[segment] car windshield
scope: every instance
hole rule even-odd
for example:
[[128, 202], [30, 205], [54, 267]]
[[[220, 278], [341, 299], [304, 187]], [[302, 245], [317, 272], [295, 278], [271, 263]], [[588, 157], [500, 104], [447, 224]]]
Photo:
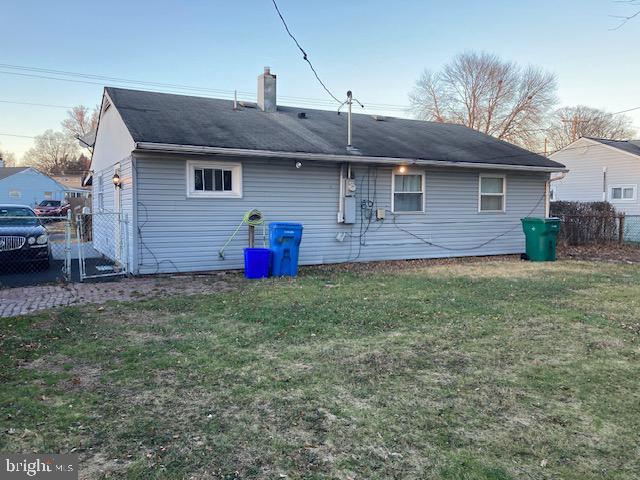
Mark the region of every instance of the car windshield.
[[42, 200], [44, 201], [40, 202], [39, 206], [46, 207], [57, 207], [61, 205], [61, 201], [47, 200]]
[[22, 207], [4, 207], [0, 206], [0, 226], [20, 226], [25, 225], [32, 226], [39, 225], [39, 221], [37, 217], [30, 208]]

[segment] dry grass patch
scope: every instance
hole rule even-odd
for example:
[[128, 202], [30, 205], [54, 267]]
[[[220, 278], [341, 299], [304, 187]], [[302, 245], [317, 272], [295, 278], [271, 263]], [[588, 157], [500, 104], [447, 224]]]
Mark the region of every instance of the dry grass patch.
[[[640, 318], [640, 272], [631, 266], [575, 262], [538, 265], [508, 259], [488, 262], [409, 262], [367, 266], [305, 269], [299, 278], [258, 282], [220, 293], [59, 310], [51, 323], [46, 312], [1, 325], [1, 339], [0, 448], [5, 451], [74, 451], [80, 454], [83, 478], [248, 478], [265, 479], [384, 478], [473, 479], [561, 478], [565, 479], [636, 478], [640, 465], [633, 449], [640, 426], [637, 390], [640, 360], [637, 331], [626, 327]], [[81, 385], [66, 384], [78, 376]]]

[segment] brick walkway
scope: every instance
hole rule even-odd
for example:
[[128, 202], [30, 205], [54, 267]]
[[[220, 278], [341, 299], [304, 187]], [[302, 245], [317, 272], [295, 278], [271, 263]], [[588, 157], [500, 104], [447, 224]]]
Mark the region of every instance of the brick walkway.
[[216, 273], [209, 275], [184, 275], [149, 277], [133, 278], [127, 278], [101, 283], [77, 283], [13, 288], [0, 290], [0, 317], [9, 317], [26, 314], [46, 309], [63, 306], [85, 304], [99, 304], [114, 300], [126, 301], [162, 297], [170, 295], [188, 295], [226, 291], [233, 289], [233, 283], [237, 283], [238, 275], [221, 273]]

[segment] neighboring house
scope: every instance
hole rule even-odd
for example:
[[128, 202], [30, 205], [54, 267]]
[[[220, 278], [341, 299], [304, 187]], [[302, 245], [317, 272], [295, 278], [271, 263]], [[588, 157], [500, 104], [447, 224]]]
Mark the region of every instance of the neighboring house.
[[638, 196], [638, 187], [640, 183], [640, 141], [622, 141], [583, 137], [550, 156], [554, 160], [566, 165], [570, 172], [562, 179], [551, 183], [552, 200], [593, 202], [594, 201], [609, 201], [620, 211], [630, 215], [640, 215], [640, 202]]
[[33, 206], [44, 200], [65, 200], [66, 187], [48, 176], [31, 167], [0, 167], [0, 203], [4, 203], [19, 204]]
[[66, 190], [66, 199], [79, 198], [88, 198], [91, 191], [89, 187], [83, 187], [82, 183], [83, 175], [79, 174], [64, 174], [51, 177], [59, 183], [65, 186]]
[[[227, 248], [224, 260], [217, 253], [248, 209], [259, 208], [268, 221], [296, 221], [305, 225], [299, 262], [305, 264], [478, 255], [515, 254], [525, 251], [520, 218], [545, 215], [545, 193], [550, 173], [566, 170], [559, 163], [459, 125], [355, 114], [352, 122], [353, 148], [346, 147], [348, 114], [297, 107], [276, 107], [275, 77], [267, 70], [258, 79], [258, 103], [252, 104], [213, 99], [105, 87], [92, 163], [94, 215], [121, 215], [129, 219], [127, 225], [94, 231], [94, 243], [128, 246], [128, 268], [134, 273], [148, 273], [242, 268], [246, 234], [239, 235]], [[115, 188], [112, 179], [116, 173], [122, 188]], [[259, 227], [256, 243], [261, 246]]]

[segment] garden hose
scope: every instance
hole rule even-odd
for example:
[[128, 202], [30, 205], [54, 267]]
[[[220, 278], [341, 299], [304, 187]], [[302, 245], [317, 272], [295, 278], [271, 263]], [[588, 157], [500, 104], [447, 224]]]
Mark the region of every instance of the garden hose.
[[262, 225], [263, 246], [266, 247], [266, 232], [264, 218], [262, 212], [256, 209], [253, 209], [246, 212], [243, 216], [241, 222], [237, 226], [234, 231], [219, 251], [218, 254], [221, 259], [225, 259], [224, 255], [224, 251], [231, 241], [235, 238], [241, 227], [245, 224], [248, 226], [256, 227], [257, 226]]

